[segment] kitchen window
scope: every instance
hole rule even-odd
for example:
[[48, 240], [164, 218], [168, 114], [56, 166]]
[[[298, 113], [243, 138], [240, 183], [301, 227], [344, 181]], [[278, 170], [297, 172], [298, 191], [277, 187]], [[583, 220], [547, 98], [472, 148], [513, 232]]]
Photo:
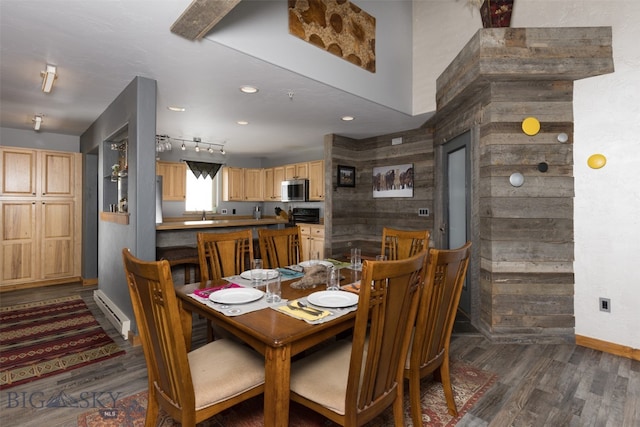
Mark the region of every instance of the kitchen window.
[[196, 178], [192, 171], [187, 168], [186, 175], [186, 192], [185, 211], [190, 212], [202, 212], [203, 210], [211, 213], [216, 206], [215, 204], [217, 199], [217, 183], [218, 179], [216, 175], [213, 179], [209, 176]]

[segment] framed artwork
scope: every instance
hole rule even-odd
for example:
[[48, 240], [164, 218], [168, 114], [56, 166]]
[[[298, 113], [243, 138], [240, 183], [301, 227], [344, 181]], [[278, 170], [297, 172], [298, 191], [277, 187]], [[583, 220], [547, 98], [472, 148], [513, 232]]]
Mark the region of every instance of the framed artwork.
[[400, 165], [377, 167], [373, 167], [373, 198], [407, 197], [413, 197], [414, 173], [413, 164], [404, 164]]
[[338, 165], [337, 168], [337, 187], [355, 187], [356, 181], [356, 168], [348, 166]]

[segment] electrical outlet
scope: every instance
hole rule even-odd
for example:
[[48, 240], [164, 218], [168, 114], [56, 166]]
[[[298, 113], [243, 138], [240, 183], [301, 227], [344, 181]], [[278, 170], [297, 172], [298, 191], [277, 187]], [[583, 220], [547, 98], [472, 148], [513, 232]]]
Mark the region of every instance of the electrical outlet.
[[429, 215], [429, 209], [427, 208], [419, 208], [418, 212], [418, 216], [428, 217]]
[[221, 208], [221, 214], [227, 214], [227, 209], [223, 208], [222, 210]]
[[611, 313], [611, 304], [610, 299], [601, 297], [600, 299], [599, 297], [599, 303], [600, 311]]

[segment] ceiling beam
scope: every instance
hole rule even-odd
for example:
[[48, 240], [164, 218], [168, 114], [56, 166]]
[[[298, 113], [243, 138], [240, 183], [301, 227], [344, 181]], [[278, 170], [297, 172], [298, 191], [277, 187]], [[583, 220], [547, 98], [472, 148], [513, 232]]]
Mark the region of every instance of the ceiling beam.
[[189, 40], [199, 40], [205, 36], [217, 23], [233, 9], [241, 0], [194, 0], [181, 15], [172, 25], [170, 31]]

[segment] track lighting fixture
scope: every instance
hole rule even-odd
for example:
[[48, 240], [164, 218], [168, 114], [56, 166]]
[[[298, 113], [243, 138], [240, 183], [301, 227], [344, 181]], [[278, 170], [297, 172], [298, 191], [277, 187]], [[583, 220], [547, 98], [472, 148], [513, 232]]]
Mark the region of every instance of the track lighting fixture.
[[173, 139], [175, 144], [177, 141], [181, 141], [180, 149], [184, 151], [193, 144], [194, 151], [200, 153], [201, 149], [205, 150], [210, 154], [215, 154], [216, 152], [214, 146], [220, 147], [218, 152], [222, 155], [226, 154], [224, 147], [226, 141], [223, 143], [217, 143], [203, 142], [200, 137], [195, 137], [190, 140], [172, 138], [167, 135], [156, 135], [156, 151], [160, 152], [168, 151], [172, 150], [171, 139]]

